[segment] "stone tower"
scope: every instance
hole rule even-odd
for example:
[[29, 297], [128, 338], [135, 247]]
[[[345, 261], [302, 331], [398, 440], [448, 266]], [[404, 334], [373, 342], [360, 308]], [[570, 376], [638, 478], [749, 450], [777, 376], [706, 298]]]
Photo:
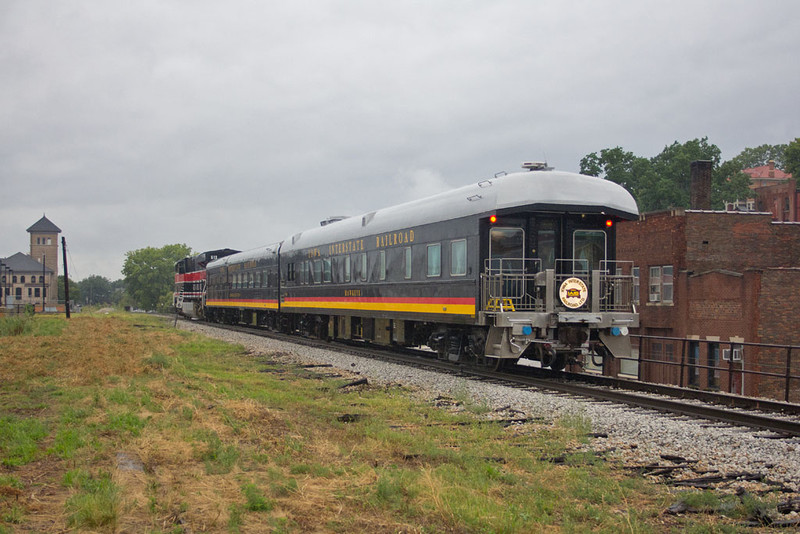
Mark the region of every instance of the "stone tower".
[[30, 257], [41, 263], [44, 257], [44, 264], [52, 273], [51, 279], [47, 281], [47, 296], [46, 301], [48, 305], [55, 305], [58, 297], [57, 293], [58, 261], [58, 234], [62, 232], [59, 228], [43, 215], [42, 218], [26, 230], [30, 233]]

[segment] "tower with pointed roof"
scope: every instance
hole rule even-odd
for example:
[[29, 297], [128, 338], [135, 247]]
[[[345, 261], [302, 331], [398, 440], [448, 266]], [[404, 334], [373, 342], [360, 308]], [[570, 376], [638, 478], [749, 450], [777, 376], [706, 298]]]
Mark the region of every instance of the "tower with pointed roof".
[[27, 229], [30, 236], [30, 257], [40, 263], [42, 263], [53, 273], [47, 291], [47, 303], [54, 305], [57, 301], [56, 283], [58, 274], [58, 235], [62, 231], [43, 214], [43, 217]]

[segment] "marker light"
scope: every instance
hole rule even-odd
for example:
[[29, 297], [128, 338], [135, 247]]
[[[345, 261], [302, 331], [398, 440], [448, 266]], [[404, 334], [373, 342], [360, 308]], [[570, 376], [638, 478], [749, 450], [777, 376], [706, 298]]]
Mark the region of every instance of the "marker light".
[[605, 223], [606, 227], [611, 228], [613, 225], [613, 220], [611, 219], [607, 219]]
[[489, 218], [490, 223], [494, 224], [495, 223], [497, 222], [497, 219], [496, 215], [491, 215]]

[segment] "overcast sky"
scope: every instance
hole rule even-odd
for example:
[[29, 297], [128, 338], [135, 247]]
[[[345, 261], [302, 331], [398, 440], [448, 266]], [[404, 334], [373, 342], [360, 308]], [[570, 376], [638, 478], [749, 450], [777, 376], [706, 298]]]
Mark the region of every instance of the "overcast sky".
[[800, 2], [794, 0], [553, 1], [518, 0], [382, 1], [74, 1], [0, 0], [0, 257], [29, 251], [27, 228], [45, 213], [66, 236], [72, 280], [96, 274], [118, 280], [126, 251], [183, 242], [196, 251], [227, 247], [245, 250], [281, 240], [331, 215], [355, 215], [518, 169], [523, 160], [545, 160], [560, 170], [577, 171], [583, 155], [616, 145], [650, 158], [669, 144], [707, 136], [729, 160], [746, 147], [789, 142], [800, 134]]

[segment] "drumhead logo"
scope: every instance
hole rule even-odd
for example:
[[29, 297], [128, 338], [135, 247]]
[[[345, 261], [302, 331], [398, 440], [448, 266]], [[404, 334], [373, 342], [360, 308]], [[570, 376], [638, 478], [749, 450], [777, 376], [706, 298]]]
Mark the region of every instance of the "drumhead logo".
[[575, 309], [584, 305], [588, 298], [588, 289], [584, 281], [578, 278], [572, 277], [567, 279], [561, 284], [559, 292], [560, 299], [563, 304], [571, 309]]

